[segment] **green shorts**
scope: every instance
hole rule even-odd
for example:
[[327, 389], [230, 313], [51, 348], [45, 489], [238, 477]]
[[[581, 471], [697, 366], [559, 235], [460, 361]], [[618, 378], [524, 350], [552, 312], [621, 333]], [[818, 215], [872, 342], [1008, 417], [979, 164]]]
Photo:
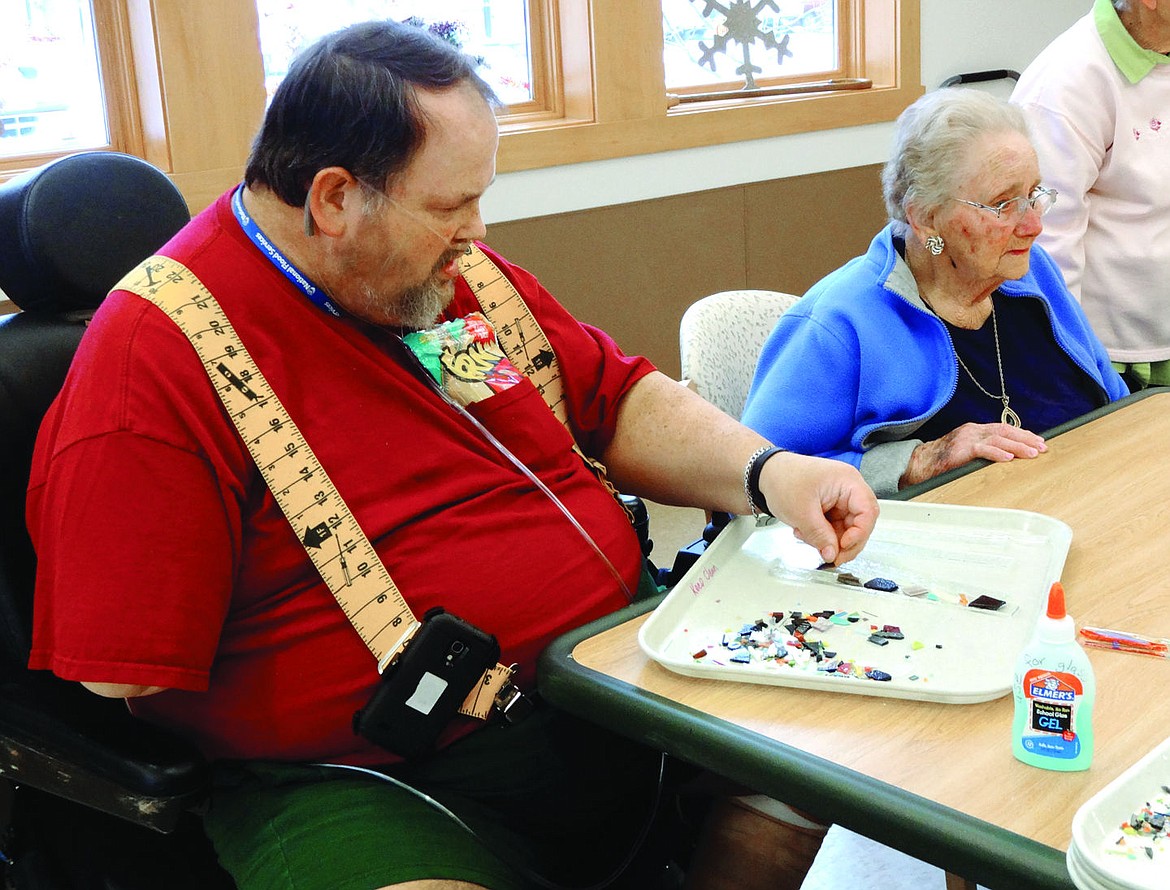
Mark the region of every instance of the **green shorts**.
[[543, 705], [521, 725], [488, 725], [426, 760], [383, 770], [450, 809], [470, 830], [412, 792], [370, 774], [322, 766], [262, 762], [220, 763], [204, 824], [220, 860], [242, 890], [369, 890], [410, 880], [445, 879], [466, 881], [497, 890], [526, 890], [539, 885], [530, 874], [568, 886], [586, 886], [604, 878], [621, 864], [651, 814], [658, 778], [659, 754]]

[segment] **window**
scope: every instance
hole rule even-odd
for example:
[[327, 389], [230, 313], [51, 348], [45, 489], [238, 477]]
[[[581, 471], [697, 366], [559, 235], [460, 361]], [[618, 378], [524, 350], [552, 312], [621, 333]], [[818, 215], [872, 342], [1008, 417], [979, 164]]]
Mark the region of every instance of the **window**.
[[[685, 30], [682, 8], [712, 5], [711, 0], [0, 0], [0, 63], [28, 84], [16, 61], [18, 41], [22, 46], [50, 23], [69, 36], [76, 48], [64, 62], [59, 55], [45, 70], [85, 72], [65, 77], [71, 88], [85, 81], [92, 102], [95, 65], [104, 108], [107, 146], [144, 157], [170, 175], [196, 212], [238, 180], [265, 107], [266, 85], [278, 78], [297, 47], [317, 32], [342, 24], [341, 18], [414, 12], [431, 24], [456, 23], [465, 49], [483, 57], [485, 73], [510, 105], [501, 117], [500, 173], [889, 121], [920, 94], [919, 0], [724, 0], [718, 6], [746, 5], [759, 13], [758, 19], [822, 46], [799, 68], [795, 35], [787, 45], [794, 55], [781, 60], [773, 72], [762, 63], [776, 51], [751, 51], [760, 79], [819, 78], [831, 69], [871, 85], [866, 89], [766, 96], [764, 91], [703, 101], [673, 101], [670, 94], [682, 97], [728, 84], [716, 61], [716, 80], [707, 76], [711, 66], [689, 63], [691, 75], [676, 74], [665, 55], [669, 41], [693, 53], [673, 30]], [[54, 156], [25, 142], [33, 153], [0, 155], [0, 177]], [[60, 153], [79, 149], [96, 138], [71, 125], [73, 140]], [[829, 33], [823, 23], [832, 22], [836, 67], [829, 69]], [[69, 107], [83, 121], [96, 119], [71, 97]], [[796, 6], [816, 12], [796, 27]], [[0, 101], [15, 102], [9, 86], [0, 88]]]
[[269, 101], [297, 52], [324, 35], [349, 24], [376, 19], [410, 20], [455, 44], [479, 61], [478, 71], [509, 109], [522, 112], [534, 109], [538, 96], [534, 86], [527, 0], [446, 0], [442, 5], [430, 0], [257, 0], [266, 89]]
[[771, 4], [696, 3], [691, 0], [662, 0], [666, 89], [673, 93], [701, 96], [707, 94], [762, 89], [785, 82], [837, 79], [847, 76], [849, 45], [842, 46], [839, 36], [847, 33], [848, 4], [834, 0], [776, 0]]
[[101, 84], [93, 12], [89, 0], [6, 0], [0, 3], [0, 157], [41, 155], [110, 145]]
[[[534, 122], [503, 122], [499, 167], [503, 172], [675, 150], [892, 120], [921, 93], [919, 47], [919, 0], [648, 0], [540, 0], [551, 21], [549, 33], [556, 36], [554, 75], [562, 109], [556, 119]], [[791, 34], [785, 52], [767, 48], [766, 38], [751, 44], [751, 64], [762, 69], [755, 77], [765, 88], [749, 91], [730, 79], [744, 59], [713, 54], [714, 73], [700, 44], [711, 47], [719, 35], [726, 16], [704, 17], [706, 9], [721, 9], [737, 17], [735, 24], [770, 34]]]
[[0, 0], [0, 175], [39, 165], [53, 157], [81, 150], [110, 148], [142, 155], [141, 119], [136, 101], [135, 73], [129, 39], [127, 0]]
[[[293, 0], [258, 0], [266, 86], [270, 97], [296, 51], [321, 35], [351, 22], [378, 17], [415, 18], [484, 61], [479, 69], [507, 105], [501, 114], [501, 172], [893, 119], [918, 93], [918, 0], [530, 0]], [[837, 102], [841, 94], [865, 91], [870, 96]], [[911, 73], [910, 83], [902, 82], [902, 69]]]

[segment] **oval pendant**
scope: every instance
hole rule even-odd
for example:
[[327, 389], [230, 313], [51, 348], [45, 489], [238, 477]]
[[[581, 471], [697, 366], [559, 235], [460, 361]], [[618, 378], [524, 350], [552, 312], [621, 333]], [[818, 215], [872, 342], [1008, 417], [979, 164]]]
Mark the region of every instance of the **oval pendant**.
[[1009, 406], [1005, 399], [1003, 411], [1001, 415], [1001, 422], [1018, 428], [1022, 427], [1022, 422], [1018, 415]]

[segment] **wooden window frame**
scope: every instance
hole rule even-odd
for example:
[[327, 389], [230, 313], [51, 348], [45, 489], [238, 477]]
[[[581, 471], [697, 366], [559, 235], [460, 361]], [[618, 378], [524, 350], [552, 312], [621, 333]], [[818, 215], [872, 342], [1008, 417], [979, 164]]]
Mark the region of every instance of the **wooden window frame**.
[[[141, 121], [138, 113], [136, 89], [130, 46], [130, 30], [124, 0], [90, 0], [101, 81], [101, 89], [107, 111], [108, 141], [102, 144], [87, 146], [87, 150], [114, 150], [138, 155], [142, 154]], [[10, 175], [39, 166], [51, 160], [76, 150], [30, 153], [0, 159], [0, 175]]]
[[[112, 140], [106, 148], [141, 156], [170, 175], [194, 212], [203, 208], [241, 177], [252, 138], [266, 107], [258, 34], [258, 15], [253, 4], [239, 0], [202, 0], [198, 3], [177, 3], [172, 0], [92, 0]], [[27, 155], [0, 163], [0, 178], [6, 178], [69, 152]]]
[[531, 76], [532, 100], [522, 103], [513, 103], [501, 110], [502, 118], [515, 123], [531, 125], [544, 121], [557, 119], [563, 115], [563, 92], [560, 87], [559, 24], [549, 3], [544, 0], [526, 0]]
[[[661, 8], [657, 0], [528, 0], [533, 28], [533, 62], [542, 85], [532, 107], [502, 118], [498, 171], [502, 173], [889, 121], [920, 95], [919, 0], [848, 0], [858, 72], [872, 80], [872, 88], [786, 96], [742, 98], [669, 107], [663, 80]], [[107, 98], [119, 122], [111, 147], [144, 157], [170, 175], [196, 212], [241, 178], [252, 139], [264, 114], [265, 95], [256, 6], [246, 0], [202, 0], [198, 3], [178, 3], [173, 0], [94, 0], [96, 18], [102, 29], [102, 69], [114, 78], [106, 84]], [[48, 159], [22, 158], [25, 168]]]
[[852, 50], [846, 53], [854, 75], [873, 82], [867, 89], [827, 90], [794, 95], [758, 96], [672, 106], [665, 91], [662, 52], [645, 52], [645, 46], [662, 47], [661, 6], [656, 0], [542, 0], [560, 33], [558, 87], [564, 95], [564, 112], [559, 118], [536, 123], [502, 121], [498, 168], [502, 173], [889, 121], [924, 92], [920, 82], [920, 0], [845, 0], [842, 27], [848, 29]]

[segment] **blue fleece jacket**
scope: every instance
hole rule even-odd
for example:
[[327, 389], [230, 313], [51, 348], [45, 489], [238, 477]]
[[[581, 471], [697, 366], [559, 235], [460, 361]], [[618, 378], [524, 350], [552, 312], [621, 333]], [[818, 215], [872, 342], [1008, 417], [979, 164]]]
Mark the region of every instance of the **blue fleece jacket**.
[[[892, 223], [875, 236], [866, 254], [856, 258], [823, 279], [783, 315], [762, 350], [742, 420], [776, 444], [796, 452], [839, 459], [855, 465], [880, 497], [894, 494], [919, 439], [908, 438], [949, 401], [957, 388], [958, 366], [952, 342], [942, 322], [923, 304], [911, 271], [895, 249]], [[1110, 402], [1128, 392], [1048, 253], [1034, 245], [1028, 273], [1022, 279], [1005, 281], [996, 293], [1008, 298], [1024, 296], [1039, 298], [1045, 306], [1057, 344], [1099, 385]]]

